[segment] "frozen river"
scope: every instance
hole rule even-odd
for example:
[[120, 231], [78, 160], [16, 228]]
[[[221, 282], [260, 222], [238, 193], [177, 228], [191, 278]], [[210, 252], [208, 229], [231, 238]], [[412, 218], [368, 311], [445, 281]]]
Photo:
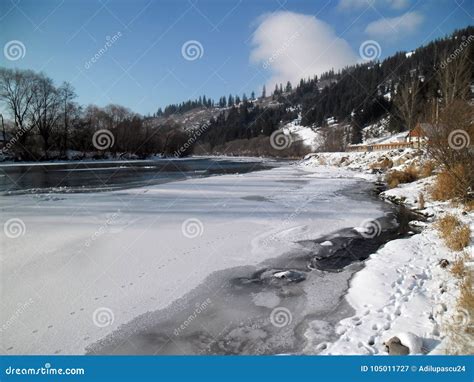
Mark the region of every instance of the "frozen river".
[[[1, 349], [4, 354], [81, 354], [86, 353], [181, 354], [211, 354], [273, 353], [300, 350], [304, 342], [311, 343], [333, 335], [331, 328], [335, 321], [349, 314], [350, 308], [342, 299], [351, 276], [361, 266], [357, 262], [341, 270], [322, 259], [314, 261], [316, 252], [323, 256], [327, 247], [340, 247], [340, 233], [362, 225], [365, 221], [387, 216], [388, 210], [370, 194], [371, 184], [348, 171], [324, 168], [309, 170], [286, 164], [262, 171], [268, 163], [236, 162], [235, 166], [256, 166], [240, 173], [215, 176], [188, 177], [129, 188], [118, 186], [118, 190], [97, 192], [66, 192], [68, 188], [43, 192], [16, 192], [0, 197], [1, 218], [4, 229], [1, 233]], [[313, 327], [310, 333], [305, 329], [309, 318]], [[342, 259], [341, 267], [352, 262]]]

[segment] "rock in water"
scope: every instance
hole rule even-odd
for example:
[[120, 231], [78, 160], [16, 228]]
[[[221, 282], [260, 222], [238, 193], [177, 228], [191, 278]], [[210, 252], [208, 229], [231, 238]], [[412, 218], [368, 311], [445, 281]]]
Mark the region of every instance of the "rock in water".
[[287, 281], [294, 282], [299, 282], [305, 280], [306, 278], [305, 274], [301, 272], [293, 271], [289, 270], [291, 271], [282, 271], [274, 273], [273, 275], [275, 278], [289, 280]]

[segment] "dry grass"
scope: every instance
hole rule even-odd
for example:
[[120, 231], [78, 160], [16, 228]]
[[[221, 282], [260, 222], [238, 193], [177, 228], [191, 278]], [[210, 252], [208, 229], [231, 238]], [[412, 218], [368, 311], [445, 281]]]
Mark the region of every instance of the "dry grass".
[[436, 166], [434, 161], [427, 161], [423, 163], [419, 170], [419, 178], [425, 178], [430, 176], [433, 175], [434, 170]]
[[458, 303], [459, 307], [463, 309], [469, 313], [471, 320], [474, 318], [474, 300], [473, 279], [472, 274], [468, 274], [468, 275], [464, 277], [461, 283], [460, 288], [460, 295]]
[[456, 278], [461, 279], [465, 276], [466, 276], [466, 271], [465, 262], [468, 258], [468, 255], [465, 251], [463, 254], [457, 257], [450, 268], [451, 273], [456, 277]]
[[386, 157], [382, 157], [376, 162], [370, 164], [369, 167], [371, 169], [386, 170], [393, 167], [393, 161], [390, 159]]
[[464, 277], [461, 282], [460, 285], [459, 297], [454, 312], [450, 321], [445, 324], [445, 331], [447, 332], [448, 340], [448, 345], [446, 351], [448, 354], [457, 355], [467, 355], [474, 354], [474, 327], [473, 323], [474, 313], [474, 301], [473, 280], [472, 273]]
[[465, 165], [458, 165], [450, 171], [444, 171], [438, 174], [435, 182], [431, 190], [431, 197], [435, 200], [439, 200], [444, 201], [454, 199], [466, 200], [468, 189], [464, 181], [467, 177], [469, 170]]
[[466, 247], [470, 242], [470, 230], [468, 225], [463, 223], [453, 215], [448, 214], [438, 220], [437, 225], [436, 225], [441, 238], [443, 239], [445, 243], [448, 248], [454, 251], [460, 251]]
[[400, 183], [411, 183], [419, 178], [419, 171], [417, 167], [412, 164], [405, 169], [401, 171], [395, 170], [388, 173], [386, 177], [386, 181], [389, 188], [393, 188], [397, 187]]
[[467, 201], [469, 202], [464, 203], [463, 210], [465, 212], [470, 212], [474, 211], [474, 200]]
[[[446, 352], [453, 355], [464, 354], [474, 354], [474, 301], [473, 278], [473, 270], [465, 264], [472, 259], [467, 251], [457, 257], [450, 270], [453, 275], [459, 280], [459, 293], [454, 310], [449, 320], [444, 323], [444, 329], [447, 335], [447, 343]], [[453, 225], [453, 219], [449, 217], [448, 227]]]

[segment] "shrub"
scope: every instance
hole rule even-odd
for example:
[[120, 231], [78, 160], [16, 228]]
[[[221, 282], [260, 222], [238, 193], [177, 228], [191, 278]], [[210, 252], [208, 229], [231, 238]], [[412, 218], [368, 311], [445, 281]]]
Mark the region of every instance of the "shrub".
[[466, 165], [459, 164], [450, 171], [445, 170], [438, 174], [431, 190], [431, 196], [433, 199], [442, 201], [454, 199], [468, 200], [468, 190], [460, 179], [466, 179], [470, 170]]
[[433, 172], [435, 168], [435, 163], [432, 161], [427, 161], [425, 162], [424, 162], [419, 171], [419, 178], [425, 178], [430, 176], [433, 175]]
[[437, 228], [439, 232], [440, 236], [444, 241], [447, 247], [454, 251], [460, 251], [468, 245], [470, 241], [470, 230], [468, 225], [463, 223], [453, 215], [448, 214], [443, 217], [437, 222]]
[[474, 209], [474, 200], [471, 200], [467, 201], [464, 205], [464, 211], [467, 212], [472, 212]]
[[369, 166], [370, 169], [374, 169], [385, 170], [393, 167], [393, 161], [385, 156], [381, 158], [376, 162], [372, 163]]
[[386, 179], [387, 185], [388, 183], [389, 188], [393, 188], [397, 187], [400, 183], [411, 183], [419, 178], [419, 171], [417, 167], [410, 165], [405, 169], [401, 171], [397, 170], [392, 171], [387, 174]]
[[[465, 276], [462, 281], [460, 287], [459, 307], [470, 314], [471, 321], [474, 316], [474, 297], [473, 282], [472, 284], [473, 279], [472, 274], [468, 274], [470, 275]], [[472, 324], [471, 329], [472, 331]]]
[[467, 275], [461, 280], [459, 297], [451, 321], [446, 323], [446, 330], [448, 338], [448, 346], [446, 350], [448, 354], [460, 354], [465, 355], [474, 353], [474, 326], [472, 322], [474, 315], [474, 293], [472, 283], [473, 279], [472, 275]]
[[463, 253], [462, 255], [456, 258], [451, 267], [451, 272], [456, 278], [460, 278], [461, 279], [466, 275], [466, 271], [465, 262], [468, 257], [467, 253]]

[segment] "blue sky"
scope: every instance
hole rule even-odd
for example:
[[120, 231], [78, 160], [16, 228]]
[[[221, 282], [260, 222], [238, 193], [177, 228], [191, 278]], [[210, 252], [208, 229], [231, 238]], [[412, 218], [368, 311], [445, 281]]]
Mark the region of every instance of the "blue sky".
[[[3, 51], [0, 66], [44, 71], [59, 84], [63, 81], [72, 82], [81, 104], [93, 103], [103, 106], [109, 103], [122, 104], [141, 114], [154, 113], [158, 107], [196, 97], [202, 94], [215, 98], [222, 95], [261, 92], [262, 86], [289, 79], [293, 81], [323, 69], [361, 61], [359, 49], [364, 42], [375, 41], [380, 48], [377, 55], [382, 58], [400, 50], [409, 50], [460, 28], [473, 24], [474, 6], [472, 1], [360, 0], [315, 1], [305, 0], [286, 1], [280, 0], [211, 0], [207, 1], [155, 0], [0, 0], [0, 45], [5, 48], [10, 41], [20, 41], [26, 49], [19, 59], [10, 61]], [[182, 48], [189, 41], [197, 47], [197, 56], [183, 55]], [[108, 40], [110, 45], [105, 52], [99, 53]]]

